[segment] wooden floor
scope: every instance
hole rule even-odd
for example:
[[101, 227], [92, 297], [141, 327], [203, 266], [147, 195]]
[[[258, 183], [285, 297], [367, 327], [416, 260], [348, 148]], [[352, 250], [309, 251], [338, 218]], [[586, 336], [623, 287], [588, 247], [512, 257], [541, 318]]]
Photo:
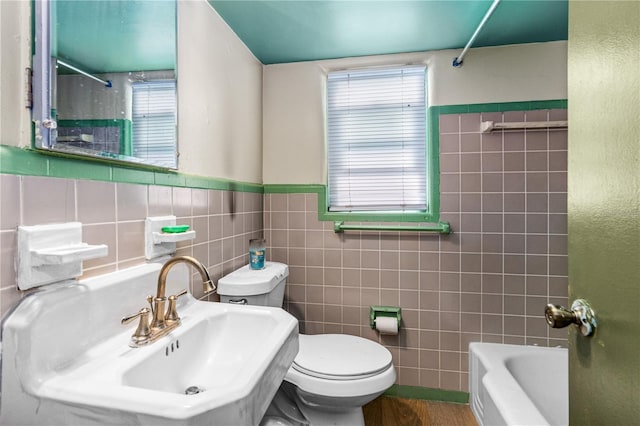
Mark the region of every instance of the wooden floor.
[[382, 396], [363, 407], [365, 426], [478, 426], [468, 405], [449, 403]]

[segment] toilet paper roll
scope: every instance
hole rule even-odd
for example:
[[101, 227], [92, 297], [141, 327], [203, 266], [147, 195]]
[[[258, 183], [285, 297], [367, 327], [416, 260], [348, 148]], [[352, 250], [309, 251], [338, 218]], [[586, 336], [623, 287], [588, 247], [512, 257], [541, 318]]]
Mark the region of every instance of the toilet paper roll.
[[376, 317], [375, 322], [375, 327], [381, 334], [392, 335], [398, 335], [398, 322], [397, 318], [393, 317]]

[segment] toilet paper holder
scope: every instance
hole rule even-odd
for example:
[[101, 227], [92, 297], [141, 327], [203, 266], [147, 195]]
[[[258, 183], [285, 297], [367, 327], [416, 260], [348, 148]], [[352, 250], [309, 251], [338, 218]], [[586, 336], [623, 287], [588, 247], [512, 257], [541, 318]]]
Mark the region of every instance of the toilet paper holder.
[[379, 306], [370, 306], [370, 327], [375, 330], [375, 321], [377, 317], [389, 317], [396, 318], [398, 323], [398, 329], [400, 328], [401, 318], [401, 307]]

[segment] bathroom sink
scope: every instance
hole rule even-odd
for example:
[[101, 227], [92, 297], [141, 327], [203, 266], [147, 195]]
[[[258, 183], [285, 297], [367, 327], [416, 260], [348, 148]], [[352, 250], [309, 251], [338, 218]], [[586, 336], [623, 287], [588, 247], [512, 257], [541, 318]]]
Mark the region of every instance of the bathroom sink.
[[[5, 322], [3, 329], [2, 401], [0, 424], [166, 424], [177, 425], [216, 424], [253, 425], [259, 422], [297, 353], [298, 347], [297, 320], [281, 309], [256, 306], [244, 306], [197, 301], [189, 295], [180, 298], [178, 308], [183, 324], [152, 344], [132, 349], [128, 344], [135, 325], [123, 327], [118, 323], [121, 317], [144, 306], [144, 295], [154, 290], [158, 267], [146, 265], [141, 269], [151, 278], [137, 276], [134, 284], [119, 286], [112, 282], [63, 285], [28, 297]], [[114, 302], [115, 309], [106, 309], [107, 302]], [[149, 281], [149, 289], [138, 281]], [[175, 284], [168, 294], [176, 294]], [[79, 315], [79, 321], [69, 321]]]

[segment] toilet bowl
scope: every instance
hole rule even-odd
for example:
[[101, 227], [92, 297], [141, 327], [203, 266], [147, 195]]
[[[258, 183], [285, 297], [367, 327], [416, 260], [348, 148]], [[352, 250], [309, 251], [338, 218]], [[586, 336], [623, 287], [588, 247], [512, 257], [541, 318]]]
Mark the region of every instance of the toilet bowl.
[[[299, 351], [282, 384], [263, 420], [262, 425], [364, 425], [362, 406], [379, 396], [394, 383], [396, 376], [390, 352], [380, 344], [357, 336], [338, 334], [301, 335], [299, 337]], [[220, 279], [218, 283], [218, 292], [222, 302], [274, 306], [281, 306], [284, 299], [284, 288], [288, 274], [288, 265], [276, 262], [266, 262], [263, 270], [253, 270], [247, 265]]]

